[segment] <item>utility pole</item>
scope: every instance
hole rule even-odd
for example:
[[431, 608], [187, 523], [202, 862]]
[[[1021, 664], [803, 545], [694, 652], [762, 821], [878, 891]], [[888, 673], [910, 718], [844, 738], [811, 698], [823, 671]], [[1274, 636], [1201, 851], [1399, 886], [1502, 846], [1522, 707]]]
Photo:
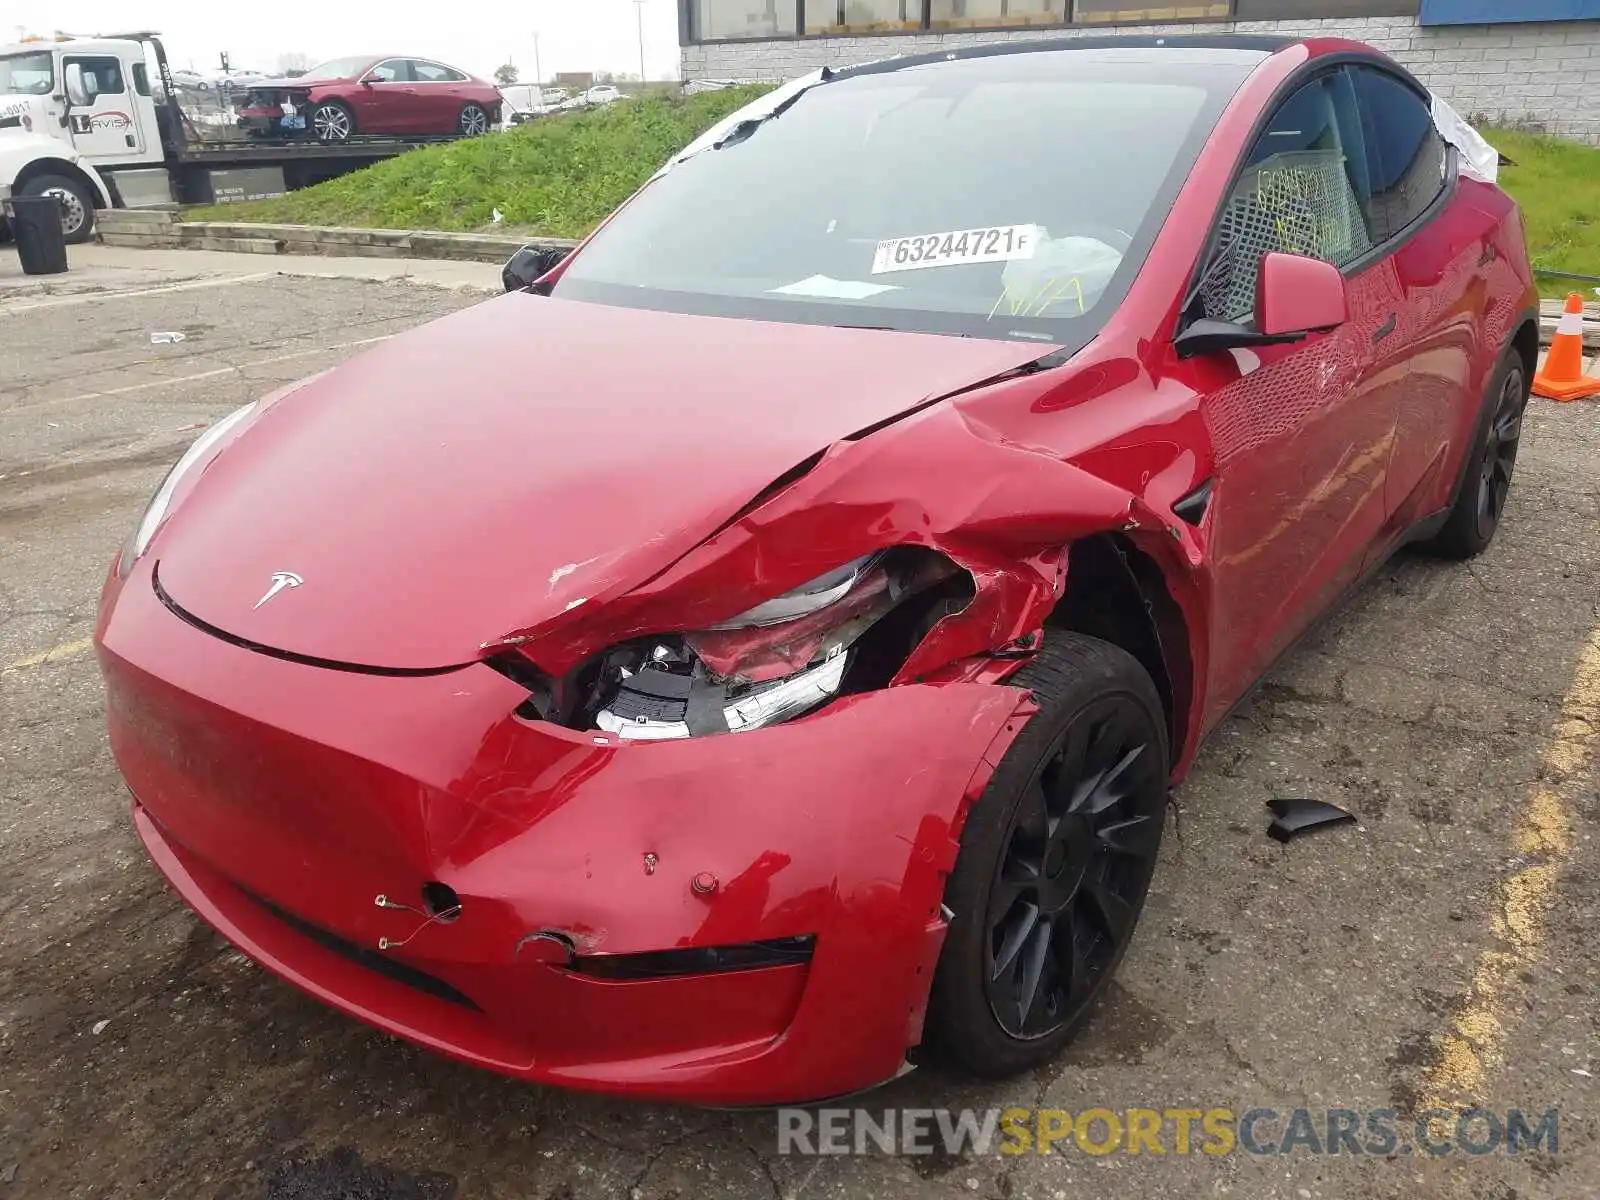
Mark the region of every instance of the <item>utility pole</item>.
[[533, 34], [535, 77], [534, 81], [535, 85], [542, 88], [543, 82], [542, 72], [540, 64], [539, 45], [539, 33], [535, 30]]
[[638, 30], [640, 73], [641, 85], [647, 78], [645, 63], [645, 50], [643, 26], [643, 13], [647, 0], [634, 0], [636, 11]]

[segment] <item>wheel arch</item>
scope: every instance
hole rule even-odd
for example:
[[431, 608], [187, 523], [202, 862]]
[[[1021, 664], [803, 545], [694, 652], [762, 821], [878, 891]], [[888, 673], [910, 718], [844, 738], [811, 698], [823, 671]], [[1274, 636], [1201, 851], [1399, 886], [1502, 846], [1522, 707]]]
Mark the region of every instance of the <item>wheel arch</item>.
[[66, 159], [48, 156], [34, 159], [18, 171], [13, 186], [19, 190], [32, 180], [45, 175], [59, 175], [71, 179], [84, 187], [95, 202], [95, 209], [112, 208], [112, 201], [107, 191], [98, 181], [76, 164]]
[[1163, 702], [1174, 763], [1184, 759], [1196, 703], [1194, 638], [1182, 606], [1169, 584], [1165, 568], [1150, 554], [1122, 534], [1105, 532], [1079, 539], [1069, 545], [1065, 591], [1046, 619], [1045, 630], [1069, 630], [1104, 640], [1128, 652], [1150, 675]]

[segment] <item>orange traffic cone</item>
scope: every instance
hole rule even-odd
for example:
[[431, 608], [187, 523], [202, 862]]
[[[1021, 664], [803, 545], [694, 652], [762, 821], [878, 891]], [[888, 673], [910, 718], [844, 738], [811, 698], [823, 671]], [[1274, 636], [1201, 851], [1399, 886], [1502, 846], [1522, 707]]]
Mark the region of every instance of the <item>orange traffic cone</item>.
[[1535, 378], [1532, 389], [1534, 394], [1557, 401], [1572, 401], [1600, 394], [1600, 379], [1584, 376], [1584, 302], [1581, 293], [1572, 293], [1569, 297], [1544, 365]]

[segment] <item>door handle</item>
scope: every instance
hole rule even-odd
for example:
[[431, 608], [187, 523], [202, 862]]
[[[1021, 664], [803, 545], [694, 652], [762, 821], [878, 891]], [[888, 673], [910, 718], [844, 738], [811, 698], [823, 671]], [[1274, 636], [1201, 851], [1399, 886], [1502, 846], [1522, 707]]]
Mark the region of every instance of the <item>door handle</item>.
[[1397, 326], [1397, 314], [1391, 313], [1385, 323], [1376, 330], [1372, 337], [1372, 343], [1377, 344], [1394, 332]]

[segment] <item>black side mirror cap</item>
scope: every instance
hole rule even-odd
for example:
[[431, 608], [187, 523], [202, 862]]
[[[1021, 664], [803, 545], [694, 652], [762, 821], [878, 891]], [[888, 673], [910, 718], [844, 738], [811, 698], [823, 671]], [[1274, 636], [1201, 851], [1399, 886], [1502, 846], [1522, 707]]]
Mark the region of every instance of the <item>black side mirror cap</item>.
[[570, 251], [564, 248], [524, 246], [513, 254], [502, 269], [502, 283], [505, 291], [534, 290], [536, 294], [548, 294], [532, 288], [536, 282], [567, 257]]
[[1174, 340], [1173, 346], [1180, 358], [1189, 358], [1231, 349], [1270, 345], [1291, 344], [1303, 340], [1307, 334], [1300, 332], [1272, 335], [1263, 334], [1247, 326], [1232, 322], [1203, 318], [1191, 322]]

